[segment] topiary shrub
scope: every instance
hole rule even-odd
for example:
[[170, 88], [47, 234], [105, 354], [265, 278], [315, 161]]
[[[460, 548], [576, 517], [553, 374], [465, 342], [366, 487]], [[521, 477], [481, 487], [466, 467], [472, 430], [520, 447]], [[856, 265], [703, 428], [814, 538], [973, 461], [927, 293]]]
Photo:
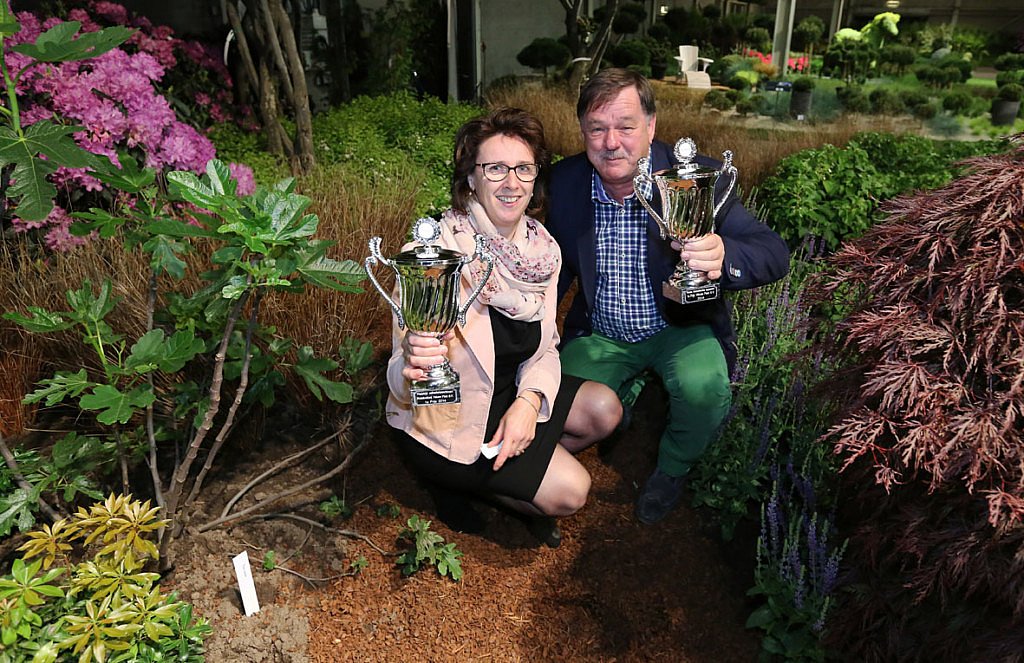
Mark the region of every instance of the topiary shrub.
[[888, 88], [883, 88], [879, 87], [871, 91], [869, 95], [869, 99], [871, 106], [871, 110], [874, 114], [885, 115], [895, 115], [904, 112], [905, 107], [898, 92]]
[[1024, 53], [1005, 53], [995, 58], [993, 64], [994, 68], [999, 71], [1008, 71], [1024, 69]]
[[794, 79], [792, 87], [792, 92], [810, 92], [814, 89], [815, 85], [814, 78], [803, 76]]
[[972, 104], [972, 95], [965, 91], [953, 91], [946, 94], [942, 99], [942, 108], [956, 115], [966, 115], [971, 108]]
[[1024, 86], [1020, 85], [1021, 84], [1010, 83], [999, 88], [996, 97], [998, 99], [1011, 102], [1015, 101], [1019, 102], [1024, 94]]
[[905, 89], [898, 92], [899, 99], [905, 108], [912, 111], [917, 107], [928, 103], [930, 97], [919, 89]]
[[871, 103], [861, 87], [856, 85], [848, 85], [836, 89], [837, 98], [844, 111], [854, 113], [868, 113], [871, 109]]
[[752, 95], [741, 99], [736, 103], [736, 112], [744, 116], [757, 112], [760, 106], [759, 96]]
[[997, 74], [995, 79], [997, 88], [1012, 83], [1021, 83], [1024, 79], [1024, 71], [1011, 70], [1013, 71], [1002, 71]]
[[571, 52], [567, 46], [552, 38], [536, 38], [515, 56], [519, 64], [542, 72], [546, 76], [549, 67], [561, 68], [567, 64], [572, 56]]
[[922, 120], [928, 120], [934, 118], [939, 112], [940, 107], [938, 101], [926, 99], [925, 102], [914, 106], [910, 108], [912, 115], [916, 118]]
[[830, 628], [831, 649], [854, 661], [908, 661], [937, 656], [946, 661], [1015, 661], [1024, 649], [1024, 366], [1024, 278], [1019, 257], [1024, 254], [1024, 149], [1018, 144], [1011, 153], [971, 160], [969, 174], [940, 189], [907, 196], [885, 204], [886, 220], [832, 257], [827, 273], [812, 280], [807, 292], [810, 305], [846, 304], [851, 312], [827, 328], [825, 354], [849, 362], [829, 391], [844, 413], [826, 438], [843, 461], [842, 491], [851, 496], [839, 517], [852, 528], [846, 558], [852, 587], [833, 615]]
[[642, 41], [638, 39], [629, 39], [608, 50], [606, 58], [610, 63], [617, 67], [630, 67], [631, 65], [646, 66], [650, 64], [650, 52], [648, 46]]
[[735, 107], [735, 100], [731, 98], [724, 90], [713, 89], [704, 96], [703, 104], [720, 111], [725, 111]]

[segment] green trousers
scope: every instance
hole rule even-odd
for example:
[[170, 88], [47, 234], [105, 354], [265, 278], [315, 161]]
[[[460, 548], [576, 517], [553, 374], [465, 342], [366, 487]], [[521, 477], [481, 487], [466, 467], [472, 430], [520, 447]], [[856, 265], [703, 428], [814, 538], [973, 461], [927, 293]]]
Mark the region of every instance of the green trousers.
[[658, 467], [671, 476], [686, 475], [711, 441], [730, 407], [731, 393], [726, 361], [720, 345], [707, 324], [687, 327], [669, 327], [650, 338], [636, 343], [618, 341], [596, 334], [575, 339], [567, 343], [560, 353], [563, 373], [603, 383], [617, 391], [627, 405], [631, 396], [635, 399], [637, 390], [634, 377], [649, 368], [660, 377], [669, 396], [669, 420], [659, 444]]

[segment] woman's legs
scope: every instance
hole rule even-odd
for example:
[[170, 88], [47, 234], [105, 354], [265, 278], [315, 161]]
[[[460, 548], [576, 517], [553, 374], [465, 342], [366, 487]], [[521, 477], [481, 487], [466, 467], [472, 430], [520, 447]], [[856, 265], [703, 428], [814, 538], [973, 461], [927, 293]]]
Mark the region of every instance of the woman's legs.
[[558, 444], [555, 449], [550, 462], [535, 496], [531, 502], [500, 495], [495, 496], [500, 502], [519, 512], [529, 515], [543, 515], [557, 517], [572, 515], [585, 505], [592, 479], [586, 469], [565, 449]]
[[587, 381], [582, 384], [577, 392], [568, 415], [560, 444], [571, 453], [578, 453], [592, 444], [610, 435], [621, 420], [623, 410], [620, 400], [614, 391], [605, 385], [595, 381]]

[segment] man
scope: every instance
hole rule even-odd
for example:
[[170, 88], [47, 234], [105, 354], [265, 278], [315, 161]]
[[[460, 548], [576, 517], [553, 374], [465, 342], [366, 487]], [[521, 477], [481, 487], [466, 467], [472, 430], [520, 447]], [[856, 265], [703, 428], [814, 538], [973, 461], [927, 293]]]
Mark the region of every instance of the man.
[[[581, 90], [577, 111], [586, 150], [555, 165], [551, 180], [551, 203], [546, 226], [562, 248], [563, 263], [558, 292], [561, 299], [575, 279], [578, 289], [564, 324], [562, 360], [563, 372], [604, 383], [621, 393], [633, 377], [650, 368], [661, 378], [669, 397], [669, 421], [659, 444], [658, 464], [640, 493], [635, 510], [639, 521], [650, 524], [663, 519], [681, 498], [683, 480], [711, 440], [729, 408], [731, 397], [729, 375], [735, 359], [735, 334], [726, 302], [722, 298], [683, 306], [662, 296], [662, 288], [681, 259], [720, 282], [724, 290], [750, 289], [779, 279], [788, 271], [788, 247], [778, 235], [754, 218], [731, 193], [716, 218], [716, 232], [679, 244], [662, 239], [656, 223], [637, 200], [637, 193], [651, 199], [650, 183], [634, 191], [634, 180], [641, 157], [650, 156], [652, 172], [670, 167], [673, 147], [654, 139], [656, 120], [654, 93], [648, 80], [630, 70], [608, 69], [591, 78]], [[715, 202], [724, 197], [729, 177], [718, 178]], [[699, 166], [718, 168], [722, 164], [698, 154]]]

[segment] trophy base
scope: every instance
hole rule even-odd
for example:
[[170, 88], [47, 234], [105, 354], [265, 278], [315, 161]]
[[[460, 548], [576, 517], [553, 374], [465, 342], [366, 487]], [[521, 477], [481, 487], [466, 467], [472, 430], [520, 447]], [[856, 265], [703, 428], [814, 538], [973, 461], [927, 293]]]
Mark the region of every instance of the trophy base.
[[459, 377], [446, 359], [443, 363], [431, 367], [423, 379], [413, 381], [410, 387], [411, 400], [414, 406], [426, 406], [459, 403], [461, 402], [461, 394]]
[[415, 407], [448, 404], [456, 404], [461, 402], [461, 393], [460, 386], [457, 384], [453, 386], [439, 388], [435, 387], [411, 388], [410, 390], [412, 405]]
[[686, 286], [681, 288], [668, 282], [663, 282], [663, 296], [671, 300], [681, 304], [692, 304], [717, 299], [720, 295], [720, 284], [716, 281], [709, 281], [702, 285], [696, 286]]

